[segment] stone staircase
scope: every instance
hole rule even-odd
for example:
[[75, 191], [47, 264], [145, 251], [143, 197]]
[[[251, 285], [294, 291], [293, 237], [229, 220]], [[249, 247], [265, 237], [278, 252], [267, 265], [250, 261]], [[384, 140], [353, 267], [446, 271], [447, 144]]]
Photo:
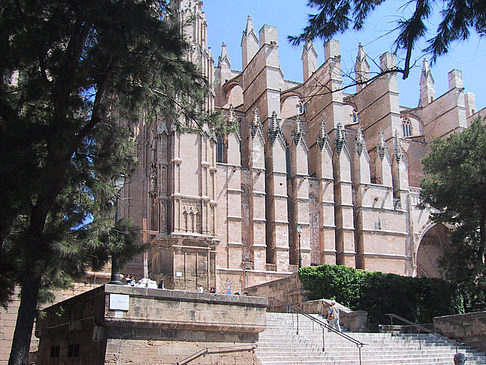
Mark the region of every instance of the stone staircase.
[[[277, 313], [267, 313], [267, 329], [260, 334], [256, 352], [263, 365], [292, 365], [305, 364], [360, 365], [358, 346], [333, 333], [324, 330], [317, 324], [301, 315], [298, 318], [298, 335], [297, 332], [297, 314]], [[421, 334], [421, 350], [419, 343], [419, 338], [417, 334], [398, 334], [392, 335], [388, 333], [362, 333], [345, 331], [348, 335], [365, 344], [361, 350], [361, 365], [385, 365], [400, 364], [415, 365], [432, 364], [449, 365], [453, 364], [453, 357], [456, 351], [453, 343], [445, 339], [440, 339], [433, 335]], [[465, 346], [457, 350], [467, 355], [466, 365], [486, 365], [486, 355]], [[324, 336], [324, 352], [323, 349], [323, 334]]]

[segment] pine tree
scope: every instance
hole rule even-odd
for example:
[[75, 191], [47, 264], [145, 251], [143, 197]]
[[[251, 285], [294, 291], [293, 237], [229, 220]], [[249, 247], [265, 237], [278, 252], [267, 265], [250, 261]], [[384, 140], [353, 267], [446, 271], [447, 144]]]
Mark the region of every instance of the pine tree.
[[143, 111], [145, 118], [172, 120], [176, 129], [200, 129], [206, 124], [213, 128], [216, 119], [200, 110], [209, 86], [194, 65], [186, 60], [184, 54], [187, 47], [165, 1], [147, 0], [75, 0], [71, 1], [47, 0], [3, 0], [0, 5], [0, 174], [0, 278], [0, 300], [5, 303], [17, 283], [21, 287], [20, 304], [9, 365], [25, 364], [27, 360], [35, 312], [40, 294], [44, 288], [68, 281], [71, 276], [83, 272], [87, 265], [99, 268], [114, 252], [122, 258], [134, 253], [137, 233], [128, 222], [119, 222], [113, 227], [112, 201], [116, 193], [112, 180], [121, 174], [129, 174], [134, 162], [134, 126]]
[[[398, 49], [406, 51], [405, 65], [401, 70], [404, 80], [408, 77], [413, 50], [416, 46], [419, 40], [427, 36], [429, 21], [435, 11], [440, 11], [442, 19], [434, 35], [428, 41], [428, 47], [424, 50], [432, 54], [432, 63], [441, 55], [447, 53], [451, 43], [467, 39], [471, 30], [475, 30], [480, 36], [486, 36], [486, 2], [482, 0], [444, 0], [440, 1], [426, 0], [415, 0], [403, 5], [413, 7], [410, 17], [396, 22], [396, 28], [399, 32], [395, 43]], [[311, 39], [320, 38], [325, 40], [337, 34], [342, 33], [351, 27], [356, 30], [362, 30], [366, 20], [373, 11], [387, 0], [343, 0], [338, 2], [331, 0], [308, 0], [308, 6], [317, 11], [308, 15], [308, 24], [299, 36], [290, 36], [289, 40], [296, 45]]]
[[442, 261], [447, 277], [462, 284], [468, 296], [466, 303], [468, 310], [486, 310], [486, 153], [486, 126], [477, 120], [461, 133], [451, 135], [446, 139], [434, 142], [429, 155], [423, 160], [424, 170], [427, 176], [423, 181], [421, 195], [423, 206], [428, 205], [435, 209], [431, 213], [432, 222], [441, 223], [450, 228], [450, 246], [445, 248], [445, 254]]

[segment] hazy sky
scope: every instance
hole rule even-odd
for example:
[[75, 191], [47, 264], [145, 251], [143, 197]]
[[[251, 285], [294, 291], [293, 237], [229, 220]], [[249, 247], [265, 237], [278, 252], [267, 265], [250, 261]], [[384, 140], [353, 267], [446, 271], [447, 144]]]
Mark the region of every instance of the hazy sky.
[[[226, 43], [233, 70], [241, 70], [241, 37], [246, 25], [247, 16], [251, 15], [257, 35], [263, 24], [278, 26], [279, 52], [281, 67], [286, 80], [302, 81], [301, 47], [290, 46], [287, 40], [287, 35], [297, 35], [306, 24], [307, 14], [311, 11], [306, 5], [308, 0], [205, 0], [203, 7], [208, 23], [208, 43], [211, 48], [216, 63], [221, 51], [221, 42]], [[342, 60], [342, 69], [349, 72], [353, 70], [359, 43], [362, 43], [373, 71], [377, 71], [377, 67], [373, 65], [373, 58], [379, 65], [379, 56], [386, 51], [394, 51], [393, 43], [397, 33], [386, 34], [395, 27], [394, 21], [413, 10], [403, 5], [404, 1], [390, 0], [380, 6], [366, 24], [363, 31], [358, 32], [350, 31], [334, 38], [340, 41]], [[448, 90], [448, 80], [447, 73], [454, 68], [462, 70], [466, 92], [473, 92], [476, 96], [476, 110], [486, 107], [486, 38], [481, 39], [475, 34], [466, 43], [457, 43], [452, 46], [448, 55], [442, 56], [432, 68], [435, 84], [436, 98]], [[408, 79], [403, 82], [399, 75], [400, 105], [417, 107], [419, 98], [419, 85], [423, 54], [420, 50], [416, 50], [413, 56], [417, 61], [417, 66], [412, 71]], [[314, 44], [319, 57], [319, 64], [323, 63], [323, 42], [317, 39]], [[354, 86], [348, 92], [355, 92]], [[436, 28], [431, 24], [431, 30]], [[403, 59], [404, 55], [397, 56]]]

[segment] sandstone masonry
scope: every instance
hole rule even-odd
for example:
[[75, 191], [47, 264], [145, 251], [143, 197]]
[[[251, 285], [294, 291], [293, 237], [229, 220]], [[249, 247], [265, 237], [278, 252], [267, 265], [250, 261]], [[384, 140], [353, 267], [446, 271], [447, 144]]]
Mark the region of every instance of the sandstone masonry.
[[[241, 40], [243, 70], [234, 70], [224, 43], [216, 65], [206, 44], [206, 22], [201, 1], [175, 0], [179, 21], [186, 21], [184, 32], [193, 46], [187, 57], [197, 63], [215, 89], [204, 107], [208, 110], [217, 110], [238, 126], [237, 131], [226, 136], [208, 136], [178, 133], [171, 128], [171, 121], [163, 120], [150, 124], [141, 122], [134, 134], [138, 137], [139, 166], [129, 185], [125, 187], [121, 214], [133, 218], [145, 231], [152, 248], [150, 253], [131, 262], [124, 271], [140, 276], [147, 275], [156, 280], [164, 279], [167, 287], [193, 290], [215, 286], [218, 292], [244, 292], [247, 287], [289, 276], [300, 265], [343, 264], [354, 268], [408, 275], [442, 276], [436, 261], [447, 242], [445, 227], [429, 223], [429, 210], [419, 210], [419, 185], [423, 176], [421, 160], [426, 154], [431, 141], [460, 131], [485, 110], [477, 112], [473, 94], [465, 92], [461, 72], [453, 69], [449, 74], [449, 91], [436, 98], [433, 78], [428, 63], [424, 59], [420, 86], [420, 101], [417, 107], [400, 106], [397, 75], [391, 71], [370, 82], [370, 68], [364, 48], [360, 45], [355, 64], [356, 79], [366, 83], [358, 85], [355, 93], [343, 92], [339, 41], [328, 40], [324, 46], [325, 63], [317, 65], [317, 52], [312, 42], [307, 42], [302, 53], [304, 82], [287, 81], [279, 63], [277, 28], [264, 24], [258, 32], [249, 16]], [[380, 59], [381, 71], [391, 70], [396, 64], [395, 55], [386, 52]]]

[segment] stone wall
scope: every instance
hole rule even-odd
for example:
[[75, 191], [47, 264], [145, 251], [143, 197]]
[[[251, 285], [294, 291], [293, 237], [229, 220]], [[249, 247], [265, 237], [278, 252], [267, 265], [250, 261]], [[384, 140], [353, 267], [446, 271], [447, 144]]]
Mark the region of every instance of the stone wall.
[[[20, 292], [18, 288], [6, 308], [0, 307], [0, 365], [7, 365], [10, 353], [12, 342], [17, 316], [18, 309], [20, 304], [20, 300], [18, 296]], [[41, 308], [52, 305], [58, 302], [92, 289], [100, 285], [98, 284], [91, 284], [75, 283], [72, 288], [68, 289], [54, 291], [54, 301], [38, 305]], [[33, 334], [32, 337], [30, 351], [32, 354], [36, 352], [38, 347], [38, 340]]]
[[[286, 312], [288, 302], [294, 307], [302, 310], [307, 313], [326, 315], [329, 308], [331, 300], [325, 299], [309, 301], [306, 295], [306, 291], [299, 279], [297, 272], [286, 278], [247, 288], [249, 294], [254, 296], [265, 297], [269, 299], [268, 310], [278, 312]], [[340, 310], [340, 323], [348, 329], [354, 331], [364, 331], [368, 329], [367, 312], [362, 310], [354, 311], [336, 302], [336, 304]]]
[[[363, 310], [354, 311], [336, 302], [336, 306], [339, 308], [340, 314], [340, 324], [350, 331], [359, 332], [364, 332], [369, 330], [368, 323], [368, 313]], [[331, 304], [331, 300], [325, 299], [309, 301], [303, 303], [301, 308], [304, 312], [309, 313], [319, 313], [326, 317]]]
[[307, 300], [306, 293], [298, 277], [298, 273], [295, 273], [286, 278], [269, 282], [263, 284], [252, 286], [247, 288], [248, 295], [268, 298], [269, 302], [269, 311], [286, 311], [287, 302], [298, 308], [300, 308], [303, 302]]
[[468, 313], [460, 315], [452, 315], [437, 317], [434, 318], [434, 324], [436, 331], [450, 338], [456, 339], [482, 351], [486, 351], [486, 312], [475, 312], [473, 313]]
[[9, 304], [7, 308], [0, 307], [0, 365], [7, 365], [10, 352], [15, 325], [17, 316], [17, 312], [20, 302], [18, 295], [18, 290], [16, 290], [12, 300]]
[[[113, 364], [172, 364], [202, 350], [219, 348], [223, 352], [204, 356], [190, 364], [260, 364], [251, 349], [258, 338], [258, 333], [265, 329], [266, 299], [243, 296], [231, 296], [180, 291], [138, 288], [123, 286], [105, 285], [105, 286], [47, 308], [39, 319], [37, 334], [40, 338], [40, 344], [37, 364], [78, 364], [90, 365]], [[51, 358], [52, 350], [59, 347], [59, 357]], [[72, 355], [76, 347], [78, 352]]]

